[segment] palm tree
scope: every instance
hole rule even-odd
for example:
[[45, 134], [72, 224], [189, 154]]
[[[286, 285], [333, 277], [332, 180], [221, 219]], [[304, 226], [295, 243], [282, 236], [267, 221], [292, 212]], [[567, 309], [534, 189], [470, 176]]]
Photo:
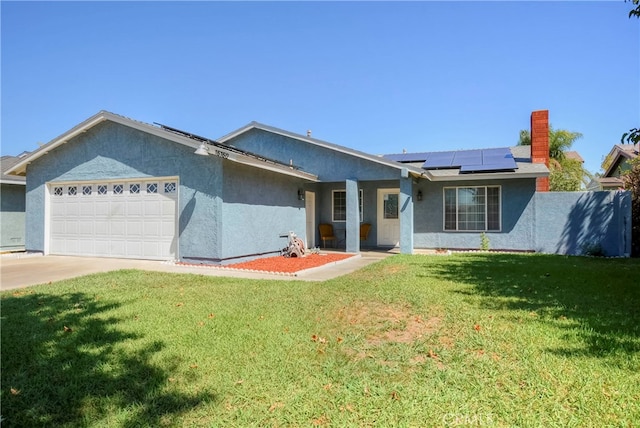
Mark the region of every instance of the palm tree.
[[[576, 191], [584, 189], [593, 176], [582, 166], [582, 162], [575, 159], [568, 159], [566, 153], [572, 146], [576, 140], [582, 137], [581, 133], [564, 130], [555, 130], [551, 125], [549, 128], [549, 149], [550, 191]], [[531, 145], [531, 136], [529, 130], [521, 130], [518, 145]]]

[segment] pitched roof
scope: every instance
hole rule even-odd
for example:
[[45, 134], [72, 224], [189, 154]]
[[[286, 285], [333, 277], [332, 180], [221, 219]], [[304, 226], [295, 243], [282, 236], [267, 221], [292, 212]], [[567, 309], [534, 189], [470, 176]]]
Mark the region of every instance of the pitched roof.
[[580, 154], [576, 151], [569, 151], [565, 152], [566, 159], [571, 159], [576, 160], [582, 163], [584, 163], [584, 160]]
[[[109, 121], [129, 127], [196, 149], [204, 142], [208, 144], [216, 144], [214, 140], [205, 139], [191, 134], [166, 127], [153, 125], [109, 112], [103, 110], [77, 125], [73, 128], [32, 152], [7, 169], [7, 173], [16, 176], [25, 176], [27, 165], [93, 127], [105, 121]], [[252, 153], [238, 150], [230, 150], [217, 146], [217, 150], [225, 154], [225, 159], [244, 164], [312, 181], [317, 181], [317, 176], [291, 167], [287, 165], [272, 161]]]
[[532, 178], [545, 177], [549, 175], [549, 170], [544, 164], [531, 162], [531, 146], [517, 146], [512, 147], [499, 149], [481, 149], [463, 150], [443, 152], [424, 152], [412, 154], [407, 153], [392, 155], [384, 155], [394, 158], [404, 158], [409, 160], [403, 164], [411, 165], [416, 168], [424, 169], [424, 161], [436, 154], [448, 154], [455, 153], [458, 157], [471, 159], [476, 157], [478, 151], [491, 150], [509, 151], [515, 164], [515, 168], [508, 168], [492, 171], [464, 172], [460, 165], [452, 165], [447, 168], [425, 168], [427, 177], [433, 181], [456, 181], [479, 180], [514, 178]]
[[607, 177], [611, 175], [614, 169], [618, 167], [620, 159], [633, 159], [638, 156], [638, 150], [635, 145], [631, 144], [615, 144], [612, 149], [607, 156], [607, 158], [611, 158], [611, 161], [606, 171], [604, 172], [603, 177]]
[[425, 176], [424, 171], [419, 168], [416, 168], [387, 159], [382, 156], [370, 154], [332, 143], [275, 127], [253, 121], [248, 124], [218, 139], [218, 142], [225, 143], [240, 135], [245, 133], [253, 129], [257, 129], [276, 134], [308, 143], [352, 156], [395, 168], [401, 170], [406, 168], [413, 176]]
[[0, 159], [0, 183], [5, 184], [9, 184], [26, 185], [26, 178], [21, 176], [15, 176], [7, 175], [7, 170], [8, 171], [25, 157], [28, 152], [24, 152], [23, 154], [16, 156], [2, 156]]

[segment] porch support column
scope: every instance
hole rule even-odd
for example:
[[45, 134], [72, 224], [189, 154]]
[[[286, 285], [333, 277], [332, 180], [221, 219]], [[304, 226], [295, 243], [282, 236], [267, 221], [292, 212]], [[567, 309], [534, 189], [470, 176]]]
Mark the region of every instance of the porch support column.
[[399, 210], [400, 222], [400, 252], [403, 254], [413, 254], [413, 237], [414, 221], [412, 189], [413, 189], [412, 179], [409, 175], [407, 169], [402, 169], [400, 181]]
[[359, 208], [359, 198], [358, 183], [356, 179], [347, 179], [345, 183], [346, 193], [346, 252], [357, 253], [360, 251], [360, 234], [359, 227], [360, 223]]

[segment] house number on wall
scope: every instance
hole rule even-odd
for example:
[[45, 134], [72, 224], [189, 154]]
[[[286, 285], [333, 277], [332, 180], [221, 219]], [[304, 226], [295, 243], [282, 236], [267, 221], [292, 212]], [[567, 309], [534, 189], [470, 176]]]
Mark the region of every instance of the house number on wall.
[[222, 158], [227, 159], [229, 158], [229, 153], [221, 151], [216, 149], [215, 151], [215, 155]]

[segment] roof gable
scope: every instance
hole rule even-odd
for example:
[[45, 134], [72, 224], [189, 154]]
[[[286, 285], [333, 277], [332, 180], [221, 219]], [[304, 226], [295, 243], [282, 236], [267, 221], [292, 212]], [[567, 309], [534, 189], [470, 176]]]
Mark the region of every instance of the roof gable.
[[636, 158], [638, 155], [638, 151], [636, 151], [635, 146], [631, 144], [615, 144], [612, 149], [607, 156], [607, 158], [611, 157], [612, 158], [608, 168], [604, 173], [602, 177], [610, 177], [615, 175], [614, 172], [624, 161]]
[[17, 176], [13, 176], [7, 175], [7, 171], [8, 171], [22, 159], [26, 154], [24, 153], [18, 156], [2, 156], [0, 159], [0, 183], [5, 184], [9, 184], [26, 185], [26, 181], [25, 177]]
[[[77, 125], [73, 128], [29, 154], [8, 169], [5, 173], [17, 176], [25, 176], [28, 164], [54, 150], [58, 147], [67, 143], [75, 137], [105, 121], [109, 121], [139, 130], [146, 133], [196, 149], [203, 143], [214, 144], [214, 141], [164, 126], [156, 126], [105, 111], [101, 111]], [[214, 155], [236, 162], [316, 182], [318, 176], [301, 171], [293, 169], [286, 165], [270, 161], [248, 152], [231, 151], [219, 146]]]
[[393, 160], [387, 159], [382, 156], [373, 155], [318, 139], [288, 131], [275, 127], [253, 121], [248, 124], [218, 139], [219, 142], [224, 144], [241, 135], [255, 129], [283, 136], [320, 147], [362, 159], [394, 168], [399, 170], [406, 169], [415, 176], [422, 176], [424, 172], [415, 167], [401, 164]]

